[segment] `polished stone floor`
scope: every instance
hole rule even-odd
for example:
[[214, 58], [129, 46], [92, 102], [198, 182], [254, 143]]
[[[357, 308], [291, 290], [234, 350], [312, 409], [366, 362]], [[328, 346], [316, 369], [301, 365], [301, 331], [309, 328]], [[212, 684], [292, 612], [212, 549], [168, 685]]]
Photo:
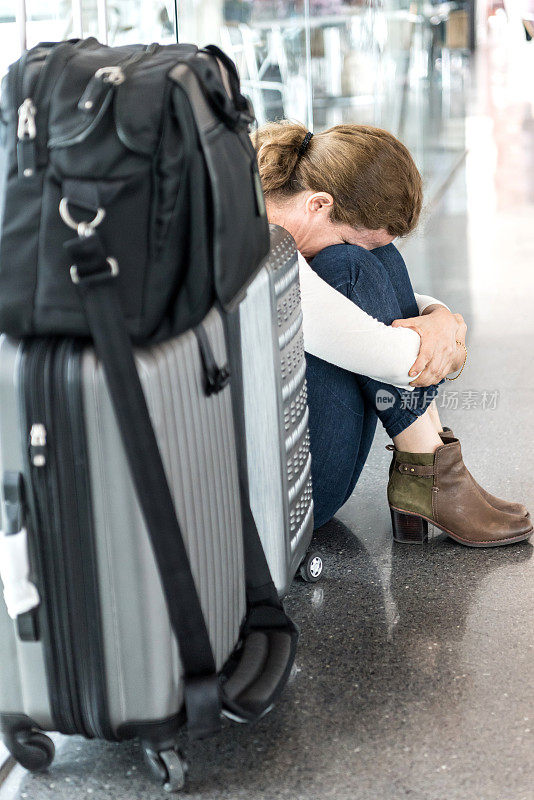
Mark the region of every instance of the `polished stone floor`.
[[[385, 496], [387, 462], [386, 439], [380, 432], [357, 490], [335, 520], [316, 533], [316, 544], [325, 557], [325, 580], [314, 586], [295, 582], [287, 603], [302, 632], [296, 670], [280, 705], [253, 729], [228, 724], [220, 737], [204, 743], [182, 743], [191, 767], [186, 796], [192, 800], [323, 800], [534, 800], [534, 548], [528, 543], [492, 550], [468, 550], [437, 534], [426, 547], [392, 545]], [[468, 465], [486, 488], [534, 507], [533, 457], [534, 393], [534, 144], [533, 91], [534, 44], [510, 51], [505, 43], [481, 52], [474, 72], [470, 112], [466, 124], [469, 154], [429, 213], [419, 234], [404, 245], [417, 289], [434, 293], [454, 308], [463, 311], [469, 325], [469, 365], [460, 382], [447, 384], [442, 402], [444, 420], [461, 436]], [[56, 762], [47, 774], [33, 777], [17, 767], [0, 790], [0, 800], [77, 798], [147, 800], [163, 796], [144, 771], [138, 747], [77, 740], [60, 740]]]

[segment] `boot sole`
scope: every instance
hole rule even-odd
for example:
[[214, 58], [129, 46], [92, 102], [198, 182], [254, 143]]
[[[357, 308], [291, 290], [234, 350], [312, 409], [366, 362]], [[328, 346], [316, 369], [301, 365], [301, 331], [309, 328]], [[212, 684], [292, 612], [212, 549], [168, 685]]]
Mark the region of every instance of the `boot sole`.
[[[447, 534], [453, 540], [465, 546], [471, 547], [482, 548], [496, 547], [521, 542], [530, 538], [534, 532], [533, 526], [528, 531], [518, 536], [496, 541], [489, 541], [475, 542], [463, 539], [443, 526], [428, 517], [391, 506], [390, 509], [404, 515], [423, 520], [438, 528]], [[422, 543], [427, 538], [418, 540], [412, 539], [397, 539], [394, 532], [393, 535], [394, 541], [401, 543], [411, 543], [409, 544]]]

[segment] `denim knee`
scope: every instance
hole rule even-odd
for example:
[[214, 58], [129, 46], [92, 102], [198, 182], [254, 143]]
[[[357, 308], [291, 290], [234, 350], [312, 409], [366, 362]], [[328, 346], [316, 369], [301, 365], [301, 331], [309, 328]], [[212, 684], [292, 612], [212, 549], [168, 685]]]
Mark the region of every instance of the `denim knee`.
[[386, 270], [399, 302], [403, 318], [414, 317], [419, 316], [419, 311], [409, 274], [403, 257], [393, 243], [371, 250], [373, 256], [379, 259]]
[[[394, 320], [418, 315], [417, 304], [405, 263], [400, 253], [392, 244], [370, 251], [355, 245], [339, 244], [324, 249], [312, 260], [313, 269], [327, 282], [350, 299], [364, 311], [389, 326]], [[438, 392], [437, 386], [404, 390], [361, 375], [355, 375], [367, 403], [371, 404], [390, 437], [398, 435], [424, 413]]]
[[358, 305], [364, 311], [380, 321], [390, 325], [393, 320], [404, 316], [394, 285], [385, 266], [380, 259], [370, 251], [356, 245], [333, 245], [322, 250], [312, 261], [312, 266], [319, 276]]

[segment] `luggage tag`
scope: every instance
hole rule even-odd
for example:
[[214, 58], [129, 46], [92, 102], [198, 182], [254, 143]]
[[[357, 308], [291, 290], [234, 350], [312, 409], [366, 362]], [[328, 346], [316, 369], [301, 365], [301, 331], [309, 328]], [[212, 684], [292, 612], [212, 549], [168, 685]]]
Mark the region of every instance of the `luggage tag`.
[[255, 160], [251, 165], [252, 177], [254, 193], [255, 196], [256, 210], [258, 216], [263, 217], [266, 215], [266, 208], [260, 176], [257, 167]]
[[[3, 585], [4, 598], [10, 618], [19, 622], [25, 618], [27, 614], [40, 605], [40, 597], [37, 589], [30, 579], [30, 568], [27, 531], [23, 523], [23, 490], [22, 475], [17, 472], [5, 472], [3, 480], [4, 497], [3, 502], [3, 529], [0, 533], [0, 579]], [[22, 627], [26, 633], [22, 638], [37, 639], [35, 625], [30, 626], [31, 632], [26, 623]]]

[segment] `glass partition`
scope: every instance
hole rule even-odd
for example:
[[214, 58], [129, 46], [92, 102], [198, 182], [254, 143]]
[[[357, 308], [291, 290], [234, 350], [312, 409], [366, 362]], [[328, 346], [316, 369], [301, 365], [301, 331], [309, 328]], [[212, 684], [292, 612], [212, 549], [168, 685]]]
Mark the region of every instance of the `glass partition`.
[[25, 47], [30, 48], [42, 41], [55, 41], [84, 36], [95, 36], [103, 43], [118, 45], [134, 42], [148, 42], [157, 41], [164, 44], [176, 42], [175, 4], [173, 0], [0, 0], [0, 75], [4, 74], [9, 64], [18, 58]]
[[316, 131], [344, 121], [383, 126], [402, 139], [412, 151], [429, 187], [442, 182], [464, 152], [464, 81], [469, 42], [469, 16], [464, 1], [431, 3], [422, 0], [274, 0], [184, 0], [178, 7], [178, 31], [181, 40], [202, 44], [212, 40], [220, 45], [237, 61], [245, 90], [253, 101], [259, 123], [284, 117], [297, 119]]
[[284, 117], [296, 119], [317, 131], [341, 122], [356, 122], [382, 126], [401, 138], [410, 147], [429, 185], [444, 179], [464, 151], [464, 78], [468, 52], [470, 19], [465, 0], [448, 0], [439, 3], [426, 0], [207, 0], [129, 0], [0, 0], [0, 74], [18, 57], [24, 45], [31, 47], [39, 41], [93, 35], [113, 46], [136, 41], [169, 43], [176, 40], [175, 4], [178, 8], [178, 39], [199, 44], [217, 43], [237, 62], [245, 91], [253, 101], [259, 124]]

